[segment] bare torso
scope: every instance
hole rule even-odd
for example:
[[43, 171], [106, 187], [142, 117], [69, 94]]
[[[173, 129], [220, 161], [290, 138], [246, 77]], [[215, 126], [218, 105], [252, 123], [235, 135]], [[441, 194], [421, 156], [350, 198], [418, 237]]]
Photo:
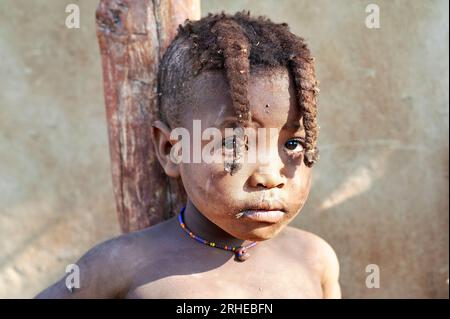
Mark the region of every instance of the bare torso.
[[[65, 288], [64, 278], [40, 294], [37, 298], [321, 298], [325, 296], [324, 283], [324, 273], [327, 267], [327, 258], [323, 259], [324, 242], [316, 236], [292, 227], [287, 227], [276, 237], [260, 243], [249, 250], [251, 257], [243, 262], [236, 262], [232, 253], [200, 244], [186, 235], [174, 218], [142, 231], [121, 236], [98, 245], [79, 260], [81, 279], [81, 287], [71, 293]], [[332, 295], [340, 296], [336, 277]]]
[[260, 243], [250, 250], [251, 257], [243, 263], [235, 261], [232, 253], [203, 245], [193, 240], [180, 231], [173, 229], [173, 225], [169, 221], [161, 230], [161, 236], [176, 235], [179, 241], [172, 238], [162, 238], [158, 241], [172, 241], [173, 245], [158, 247], [152, 252], [154, 262], [144, 263], [136, 271], [128, 292], [124, 297], [131, 298], [195, 298], [322, 298], [322, 292], [320, 270], [321, 265], [307, 249], [307, 245], [302, 250], [302, 241], [300, 237], [309, 237], [307, 233], [288, 227], [278, 236], [268, 241]]

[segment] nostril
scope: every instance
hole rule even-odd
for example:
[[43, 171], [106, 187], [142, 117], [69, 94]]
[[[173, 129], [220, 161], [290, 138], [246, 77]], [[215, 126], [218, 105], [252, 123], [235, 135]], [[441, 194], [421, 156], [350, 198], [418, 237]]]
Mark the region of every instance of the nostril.
[[[259, 183], [255, 186], [257, 187], [268, 188], [273, 188], [271, 187], [269, 187], [262, 183]], [[279, 188], [280, 188], [280, 189], [284, 187], [284, 183], [281, 183], [275, 186], [274, 187]]]

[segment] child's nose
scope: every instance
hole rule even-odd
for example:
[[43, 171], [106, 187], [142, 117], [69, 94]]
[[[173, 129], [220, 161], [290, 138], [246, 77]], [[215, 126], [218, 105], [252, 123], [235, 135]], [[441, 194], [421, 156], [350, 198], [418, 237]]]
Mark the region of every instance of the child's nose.
[[252, 188], [257, 188], [261, 187], [269, 189], [274, 188], [283, 188], [286, 183], [286, 178], [281, 172], [281, 168], [273, 162], [268, 164], [257, 167], [250, 177], [249, 183]]

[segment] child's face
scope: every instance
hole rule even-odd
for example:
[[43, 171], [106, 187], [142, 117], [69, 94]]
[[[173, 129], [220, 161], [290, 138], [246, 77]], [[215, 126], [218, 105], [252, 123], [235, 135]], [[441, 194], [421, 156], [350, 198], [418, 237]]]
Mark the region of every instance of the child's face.
[[[298, 214], [306, 200], [310, 189], [312, 170], [303, 163], [304, 154], [299, 138], [304, 140], [305, 134], [302, 123], [302, 115], [296, 102], [294, 85], [287, 69], [281, 68], [274, 71], [260, 69], [251, 75], [248, 95], [252, 117], [252, 121], [256, 128], [266, 128], [264, 155], [252, 163], [246, 162], [231, 175], [224, 170], [224, 163], [180, 163], [178, 167], [185, 189], [191, 202], [205, 217], [236, 238], [260, 241], [273, 237]], [[204, 72], [197, 77], [193, 84], [193, 106], [183, 112], [182, 126], [187, 128], [193, 134], [193, 120], [201, 120], [201, 130], [211, 127], [219, 128], [225, 137], [224, 127], [233, 127], [232, 123], [223, 121], [231, 119], [235, 122], [236, 118], [225, 77], [218, 72]], [[250, 218], [246, 215], [236, 219], [236, 214], [246, 210], [259, 210], [282, 210], [261, 218]], [[262, 147], [263, 140], [257, 138], [256, 147]], [[202, 146], [206, 145], [209, 141], [203, 141]], [[277, 128], [270, 132], [268, 128]]]

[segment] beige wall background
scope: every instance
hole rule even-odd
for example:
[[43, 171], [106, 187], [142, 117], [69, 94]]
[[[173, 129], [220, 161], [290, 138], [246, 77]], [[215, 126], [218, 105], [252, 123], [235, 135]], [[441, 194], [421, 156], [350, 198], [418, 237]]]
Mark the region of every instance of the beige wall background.
[[[315, 170], [310, 198], [294, 225], [320, 235], [334, 247], [340, 260], [343, 296], [349, 298], [448, 298], [449, 220], [448, 152], [449, 148], [449, 60], [449, 22], [447, 1], [380, 1], [296, 1], [292, 0], [278, 1], [203, 1], [201, 13], [250, 9], [253, 14], [265, 14], [277, 22], [288, 22], [293, 32], [306, 38], [317, 60], [317, 73], [321, 83], [319, 122], [321, 127], [320, 139], [321, 159]], [[86, 0], [1, 0], [0, 8], [0, 298], [29, 298], [64, 274], [66, 266], [95, 244], [119, 234], [111, 182], [99, 52], [95, 35], [94, 12], [98, 1]], [[381, 29], [365, 28], [365, 6], [372, 2], [378, 4], [381, 11]], [[65, 6], [70, 3], [79, 4], [81, 11], [81, 29], [65, 28]], [[380, 289], [368, 289], [365, 284], [368, 264], [377, 264], [380, 268]]]

